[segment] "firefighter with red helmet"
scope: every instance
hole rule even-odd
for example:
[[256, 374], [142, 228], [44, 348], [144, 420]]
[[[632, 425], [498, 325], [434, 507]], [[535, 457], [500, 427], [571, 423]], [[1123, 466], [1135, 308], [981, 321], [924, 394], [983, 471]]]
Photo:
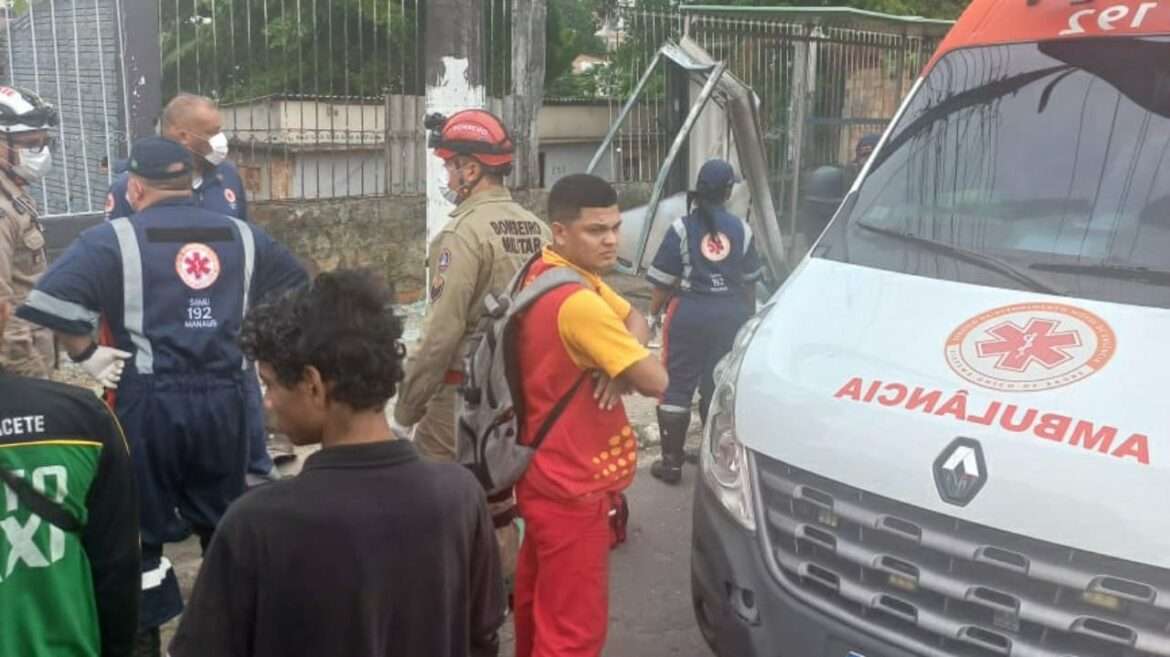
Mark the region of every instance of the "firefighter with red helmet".
[[[398, 435], [409, 435], [411, 427], [418, 451], [426, 458], [439, 461], [455, 460], [456, 394], [463, 375], [462, 364], [468, 342], [481, 318], [485, 294], [500, 294], [518, 269], [552, 239], [549, 226], [515, 202], [503, 182], [512, 169], [514, 144], [501, 120], [487, 111], [471, 108], [446, 117], [431, 115], [426, 122], [435, 154], [444, 161], [448, 196], [456, 205], [449, 220], [429, 246], [429, 305], [423, 328], [421, 343], [407, 361], [405, 380], [398, 393], [393, 424]], [[490, 501], [500, 536], [505, 575], [513, 571], [516, 537], [512, 527], [511, 497]]]

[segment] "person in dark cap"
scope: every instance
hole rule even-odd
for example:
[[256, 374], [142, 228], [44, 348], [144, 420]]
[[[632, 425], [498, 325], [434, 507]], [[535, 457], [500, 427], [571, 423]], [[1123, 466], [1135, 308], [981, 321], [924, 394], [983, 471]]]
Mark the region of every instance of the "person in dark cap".
[[[192, 198], [195, 206], [249, 222], [247, 193], [240, 172], [234, 163], [228, 159], [229, 141], [224, 132], [224, 116], [213, 99], [188, 93], [179, 93], [164, 106], [159, 121], [160, 134], [181, 144], [192, 154]], [[267, 443], [260, 386], [254, 375], [248, 382], [248, 412], [256, 418], [255, 429], [249, 437], [250, 447], [248, 473], [249, 485], [279, 478], [280, 473], [274, 464], [296, 459], [290, 442], [275, 435], [268, 435]], [[134, 215], [135, 210], [128, 201], [128, 161], [123, 159], [112, 162], [114, 175], [106, 198], [105, 215], [107, 220]]]
[[855, 152], [854, 159], [847, 164], [844, 168], [845, 172], [845, 183], [847, 188], [852, 186], [852, 183], [857, 177], [880, 141], [881, 135], [876, 133], [867, 133], [858, 140], [855, 146]]
[[862, 136], [858, 141], [855, 148], [855, 154], [854, 163], [859, 169], [866, 162], [876, 147], [880, 140], [880, 135], [876, 133], [869, 133]]
[[[246, 440], [255, 417], [247, 412], [246, 377], [251, 375], [239, 345], [240, 328], [247, 308], [278, 292], [307, 284], [308, 277], [296, 259], [262, 230], [240, 220], [195, 206], [192, 197], [193, 160], [190, 152], [180, 144], [162, 136], [137, 140], [130, 153], [126, 194], [136, 213], [87, 229], [45, 273], [16, 315], [53, 330], [72, 359], [83, 364], [100, 357], [103, 368], [86, 367], [102, 386], [115, 391], [114, 410], [124, 429], [131, 449], [140, 497], [139, 513], [143, 555], [139, 655], [159, 655], [158, 626], [179, 614], [182, 604], [175, 574], [163, 553], [165, 543], [183, 540], [194, 530], [205, 548], [228, 505], [243, 492], [248, 452]], [[100, 316], [107, 323], [112, 344], [98, 345], [91, 338]]]
[[654, 285], [650, 310], [653, 316], [665, 310], [663, 325], [663, 355], [670, 381], [657, 409], [663, 457], [651, 466], [651, 475], [673, 485], [680, 481], [694, 392], [700, 390], [700, 417], [705, 422], [714, 387], [713, 374], [715, 364], [731, 349], [737, 331], [755, 310], [754, 286], [765, 272], [752, 243], [752, 233], [746, 222], [723, 208], [737, 180], [731, 164], [715, 158], [702, 164], [695, 191], [688, 193], [688, 215], [676, 220], [663, 239], [646, 277]]

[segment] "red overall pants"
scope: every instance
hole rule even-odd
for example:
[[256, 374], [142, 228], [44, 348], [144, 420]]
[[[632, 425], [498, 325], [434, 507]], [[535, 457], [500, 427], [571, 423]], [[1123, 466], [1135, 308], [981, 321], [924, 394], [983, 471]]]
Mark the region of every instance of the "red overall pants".
[[514, 595], [516, 657], [599, 657], [605, 642], [608, 617], [608, 561], [612, 535], [609, 519], [610, 502], [608, 495], [598, 495], [581, 502], [555, 500], [535, 494], [521, 482], [517, 489], [518, 509], [525, 522], [525, 531], [518, 562]]

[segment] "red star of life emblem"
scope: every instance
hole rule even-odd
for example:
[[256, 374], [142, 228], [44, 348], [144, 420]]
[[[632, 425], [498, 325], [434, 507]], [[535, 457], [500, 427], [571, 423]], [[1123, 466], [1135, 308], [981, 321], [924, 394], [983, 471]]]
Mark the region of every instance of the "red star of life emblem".
[[708, 260], [714, 262], [718, 262], [726, 258], [729, 253], [729, 240], [724, 234], [720, 233], [704, 235], [701, 242], [701, 250], [704, 257]]
[[198, 280], [211, 273], [210, 260], [199, 253], [195, 252], [189, 255], [185, 260], [186, 270], [188, 274], [193, 276]]
[[221, 272], [221, 267], [217, 254], [207, 245], [199, 243], [191, 243], [183, 246], [177, 255], [174, 264], [176, 272], [184, 284], [193, 289], [200, 290], [208, 288], [215, 283]]
[[996, 339], [976, 342], [976, 350], [979, 357], [998, 357], [995, 369], [1017, 372], [1024, 372], [1035, 362], [1047, 369], [1052, 369], [1075, 358], [1065, 350], [1082, 345], [1079, 333], [1075, 331], [1058, 332], [1059, 322], [1054, 320], [1033, 318], [1022, 328], [1010, 320], [985, 331]]

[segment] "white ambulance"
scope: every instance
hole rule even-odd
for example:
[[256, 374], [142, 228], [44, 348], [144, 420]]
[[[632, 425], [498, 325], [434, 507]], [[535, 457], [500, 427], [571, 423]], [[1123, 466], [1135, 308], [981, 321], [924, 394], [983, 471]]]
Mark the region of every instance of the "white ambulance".
[[692, 569], [694, 608], [704, 635], [720, 657], [1170, 657], [1170, 3], [1133, 1], [975, 0], [940, 47], [822, 237], [764, 309], [745, 326], [722, 368], [702, 451], [695, 507]]

